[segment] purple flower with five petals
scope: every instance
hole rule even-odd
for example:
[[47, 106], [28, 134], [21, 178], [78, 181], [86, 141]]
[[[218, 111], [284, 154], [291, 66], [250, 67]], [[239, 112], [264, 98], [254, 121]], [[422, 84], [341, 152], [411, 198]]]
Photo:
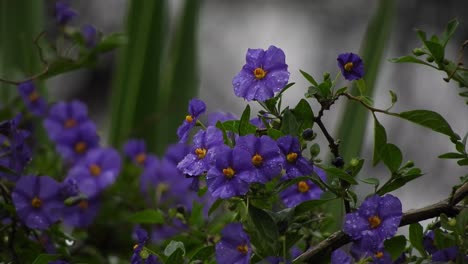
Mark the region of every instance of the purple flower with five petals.
[[208, 189], [213, 197], [226, 199], [234, 196], [247, 194], [249, 183], [254, 182], [253, 173], [254, 167], [251, 162], [251, 154], [242, 148], [236, 147], [233, 150], [226, 146], [221, 146], [216, 151], [216, 157], [214, 166], [208, 171], [206, 178]]
[[217, 147], [224, 145], [223, 136], [221, 131], [217, 128], [213, 126], [209, 126], [206, 130], [202, 130], [198, 131], [193, 138], [193, 145], [191, 150], [177, 166], [177, 168], [187, 175], [192, 176], [199, 176], [209, 170], [213, 161], [213, 154]]
[[153, 155], [148, 153], [146, 148], [146, 144], [144, 140], [136, 139], [129, 139], [125, 145], [124, 146], [124, 154], [133, 161], [135, 165], [146, 167], [158, 162], [158, 158], [157, 157]]
[[289, 135], [281, 137], [277, 141], [279, 148], [280, 146], [281, 151], [285, 158], [283, 165], [283, 169], [285, 170], [285, 174], [282, 179], [292, 179], [299, 176], [309, 175], [313, 172], [313, 168], [309, 161], [303, 157], [301, 152], [300, 145], [298, 138]]
[[[305, 180], [297, 182], [299, 183], [290, 186], [280, 193], [280, 197], [283, 202], [288, 208], [296, 206], [303, 202], [310, 200], [314, 200], [319, 199], [323, 191], [316, 185], [312, 181], [308, 180]], [[320, 178], [324, 181], [326, 181], [326, 175], [324, 171], [316, 167], [315, 166], [314, 170]]]
[[102, 191], [109, 186], [114, 183], [121, 169], [121, 159], [119, 153], [115, 150], [111, 148], [97, 148], [88, 152], [85, 157], [72, 167], [68, 174], [67, 178], [74, 179], [76, 180], [79, 190], [88, 197], [95, 197]]
[[37, 116], [41, 117], [46, 115], [47, 111], [47, 104], [45, 100], [40, 96], [35, 86], [32, 81], [28, 81], [22, 83], [18, 85], [18, 91], [22, 98], [26, 106], [30, 112]]
[[132, 258], [131, 256], [131, 264], [155, 264], [159, 263], [157, 260], [156, 256], [152, 255], [148, 251], [144, 249], [145, 245], [149, 239], [148, 234], [145, 230], [139, 227], [138, 226], [136, 230], [135, 231], [138, 243], [134, 246]]
[[55, 5], [55, 14], [57, 22], [61, 25], [65, 25], [66, 24], [79, 14], [75, 11], [76, 10], [71, 9], [68, 2], [66, 1], [57, 1]]
[[231, 223], [226, 226], [221, 232], [222, 236], [221, 240], [216, 244], [216, 263], [237, 264], [246, 264], [250, 263], [250, 259], [252, 252], [250, 244], [250, 239], [247, 233], [243, 229], [241, 223]]
[[59, 188], [59, 184], [53, 179], [47, 176], [22, 176], [17, 182], [12, 194], [12, 199], [19, 217], [24, 224], [30, 228], [39, 229], [45, 229], [57, 221], [64, 206], [63, 200], [60, 199]]
[[76, 163], [78, 161], [85, 156], [88, 151], [98, 147], [99, 143], [99, 137], [97, 134], [95, 125], [91, 122], [92, 123], [87, 123], [80, 126], [76, 129], [75, 133], [64, 136], [59, 138], [57, 147], [56, 145], [57, 150], [66, 161], [72, 164]]
[[344, 224], [343, 231], [347, 234], [354, 240], [365, 239], [371, 241], [368, 243], [377, 246], [386, 239], [390, 238], [396, 233], [402, 217], [402, 205], [399, 199], [392, 195], [388, 194], [382, 197], [378, 195], [373, 195], [364, 200], [364, 201], [356, 212], [346, 214]]
[[344, 53], [339, 55], [337, 59], [339, 68], [341, 69], [342, 74], [346, 80], [350, 81], [355, 80], [361, 79], [363, 77], [364, 73], [364, 67], [362, 59], [357, 55], [353, 53]]
[[236, 147], [242, 148], [246, 150], [251, 158], [251, 164], [253, 165], [252, 182], [266, 183], [276, 176], [280, 175], [281, 171], [281, 166], [284, 159], [276, 142], [268, 136], [264, 135], [260, 137], [250, 134], [252, 135], [240, 136], [236, 141]]
[[89, 199], [84, 199], [80, 201], [75, 205], [65, 207], [63, 211], [63, 221], [66, 225], [74, 227], [84, 228], [88, 226], [93, 222], [99, 211], [100, 203], [97, 196]]
[[178, 127], [177, 134], [179, 138], [179, 143], [184, 143], [187, 141], [190, 130], [195, 126], [197, 121], [201, 114], [203, 114], [206, 110], [206, 104], [201, 100], [194, 98], [190, 100], [188, 109], [189, 115], [186, 116], [181, 126]]
[[232, 82], [234, 89], [235, 96], [241, 97], [248, 101], [254, 100], [261, 101], [265, 101], [273, 97], [275, 93], [280, 91], [288, 82], [290, 73], [286, 70], [288, 66], [285, 62], [285, 54], [281, 49], [271, 45], [266, 51], [262, 49], [248, 49], [246, 57], [246, 63], [238, 74], [233, 78]]

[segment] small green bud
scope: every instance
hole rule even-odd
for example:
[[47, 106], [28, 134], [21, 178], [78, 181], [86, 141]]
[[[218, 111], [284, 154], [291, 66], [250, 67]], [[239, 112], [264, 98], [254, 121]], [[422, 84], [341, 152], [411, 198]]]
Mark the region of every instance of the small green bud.
[[359, 160], [355, 158], [354, 158], [350, 161], [350, 165], [353, 167], [357, 166], [359, 164]]
[[141, 248], [143, 249], [139, 252], [141, 253], [139, 254], [142, 259], [147, 259], [150, 255], [150, 254], [146, 248]]
[[330, 73], [326, 72], [326, 74], [325, 72], [323, 76], [324, 80], [326, 80], [330, 79]]
[[450, 218], [448, 222], [448, 225], [453, 227], [454, 225], [455, 227], [457, 222], [455, 218]]
[[411, 160], [410, 160], [405, 164], [404, 164], [402, 168], [410, 168], [414, 167], [414, 162]]
[[420, 56], [425, 54], [424, 50], [423, 50], [420, 48], [414, 48], [416, 49], [412, 49], [414, 50], [412, 51], [415, 56]]
[[428, 56], [426, 59], [427, 61], [431, 63], [434, 62], [434, 58], [432, 56]]

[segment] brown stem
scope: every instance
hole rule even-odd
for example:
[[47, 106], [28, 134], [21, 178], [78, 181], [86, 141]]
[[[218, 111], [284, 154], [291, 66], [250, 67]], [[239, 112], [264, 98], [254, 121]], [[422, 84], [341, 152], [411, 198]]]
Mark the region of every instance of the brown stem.
[[[431, 205], [418, 209], [410, 210], [404, 213], [399, 226], [403, 226], [440, 216], [443, 213], [449, 216], [455, 216], [462, 210], [462, 206], [456, 206], [456, 204], [463, 200], [468, 194], [468, 183], [466, 183], [458, 188], [455, 192], [452, 197]], [[329, 237], [319, 243], [319, 244], [303, 253], [294, 260], [294, 263], [299, 263], [306, 262], [313, 263], [313, 261], [330, 255], [335, 250], [353, 241], [352, 239], [341, 230], [334, 233]]]

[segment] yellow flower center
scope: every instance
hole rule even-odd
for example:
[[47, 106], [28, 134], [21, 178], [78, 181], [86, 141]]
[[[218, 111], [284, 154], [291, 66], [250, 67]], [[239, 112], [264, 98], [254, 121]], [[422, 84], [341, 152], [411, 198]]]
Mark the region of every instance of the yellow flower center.
[[92, 175], [95, 176], [99, 176], [101, 173], [101, 167], [95, 164], [93, 164], [89, 166], [89, 170]]
[[255, 166], [259, 166], [262, 165], [263, 161], [263, 157], [259, 154], [258, 153], [254, 155], [251, 160], [253, 165]]
[[40, 200], [37, 196], [35, 197], [31, 200], [31, 205], [35, 208], [39, 208], [41, 207], [43, 203], [41, 199]]
[[371, 216], [373, 217], [369, 217], [368, 222], [369, 220], [370, 227], [373, 229], [378, 227], [381, 223], [381, 219], [377, 216]]
[[380, 252], [377, 252], [374, 256], [377, 258], [382, 258], [384, 256], [383, 252], [379, 251]]
[[89, 205], [87, 200], [82, 200], [82, 202], [81, 200], [79, 204], [78, 202], [78, 207], [83, 210], [84, 210], [88, 209]]
[[77, 153], [81, 154], [85, 152], [87, 147], [86, 143], [82, 141], [81, 141], [77, 143], [76, 143], [74, 148]]
[[139, 153], [137, 156], [136, 154], [135, 161], [139, 164], [143, 164], [145, 162], [146, 158], [146, 154], [143, 152]]
[[193, 121], [193, 117], [191, 115], [187, 115], [185, 118], [185, 119], [188, 123], [192, 123]]
[[310, 188], [308, 184], [306, 183], [308, 182], [303, 181], [299, 181], [297, 185], [298, 189], [301, 193], [305, 193], [305, 192], [309, 191]]
[[231, 179], [233, 176], [234, 178], [235, 171], [230, 167], [223, 169], [223, 174], [224, 174], [226, 178]]
[[240, 244], [242, 245], [238, 245], [237, 248], [238, 251], [245, 255], [248, 253], [248, 246], [245, 244]]
[[133, 250], [135, 250], [138, 246], [138, 244], [136, 244], [133, 246]]
[[64, 127], [67, 128], [71, 128], [75, 127], [77, 123], [75, 119], [71, 118], [69, 119], [67, 119], [64, 123]]
[[298, 154], [294, 152], [290, 152], [292, 153], [288, 153], [286, 157], [288, 162], [292, 163], [295, 162], [298, 156]]
[[207, 150], [204, 148], [197, 148], [195, 151], [196, 156], [197, 154], [198, 159], [202, 159], [206, 156]]
[[266, 71], [265, 71], [261, 68], [256, 68], [253, 72], [255, 76], [256, 79], [258, 80], [263, 79], [266, 75]]
[[39, 98], [39, 94], [35, 91], [34, 91], [28, 95], [28, 99], [30, 102], [34, 102], [38, 100]]
[[350, 72], [353, 68], [353, 63], [351, 62], [349, 62], [345, 64], [344, 67], [345, 71]]

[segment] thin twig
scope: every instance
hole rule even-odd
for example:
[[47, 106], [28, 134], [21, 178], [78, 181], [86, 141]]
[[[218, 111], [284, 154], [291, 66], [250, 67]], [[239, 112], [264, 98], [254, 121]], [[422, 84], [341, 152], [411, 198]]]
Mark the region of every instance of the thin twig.
[[[399, 226], [404, 226], [419, 222], [423, 220], [429, 219], [440, 216], [443, 213], [449, 216], [456, 216], [462, 209], [462, 207], [456, 205], [466, 197], [468, 196], [468, 183], [466, 183], [457, 189], [452, 197], [420, 209], [416, 209], [410, 210], [404, 213]], [[353, 241], [352, 239], [342, 231], [337, 231], [314, 247], [308, 250], [299, 256], [294, 261], [294, 263], [299, 263], [306, 262], [313, 263], [313, 261], [329, 255], [335, 250]]]

